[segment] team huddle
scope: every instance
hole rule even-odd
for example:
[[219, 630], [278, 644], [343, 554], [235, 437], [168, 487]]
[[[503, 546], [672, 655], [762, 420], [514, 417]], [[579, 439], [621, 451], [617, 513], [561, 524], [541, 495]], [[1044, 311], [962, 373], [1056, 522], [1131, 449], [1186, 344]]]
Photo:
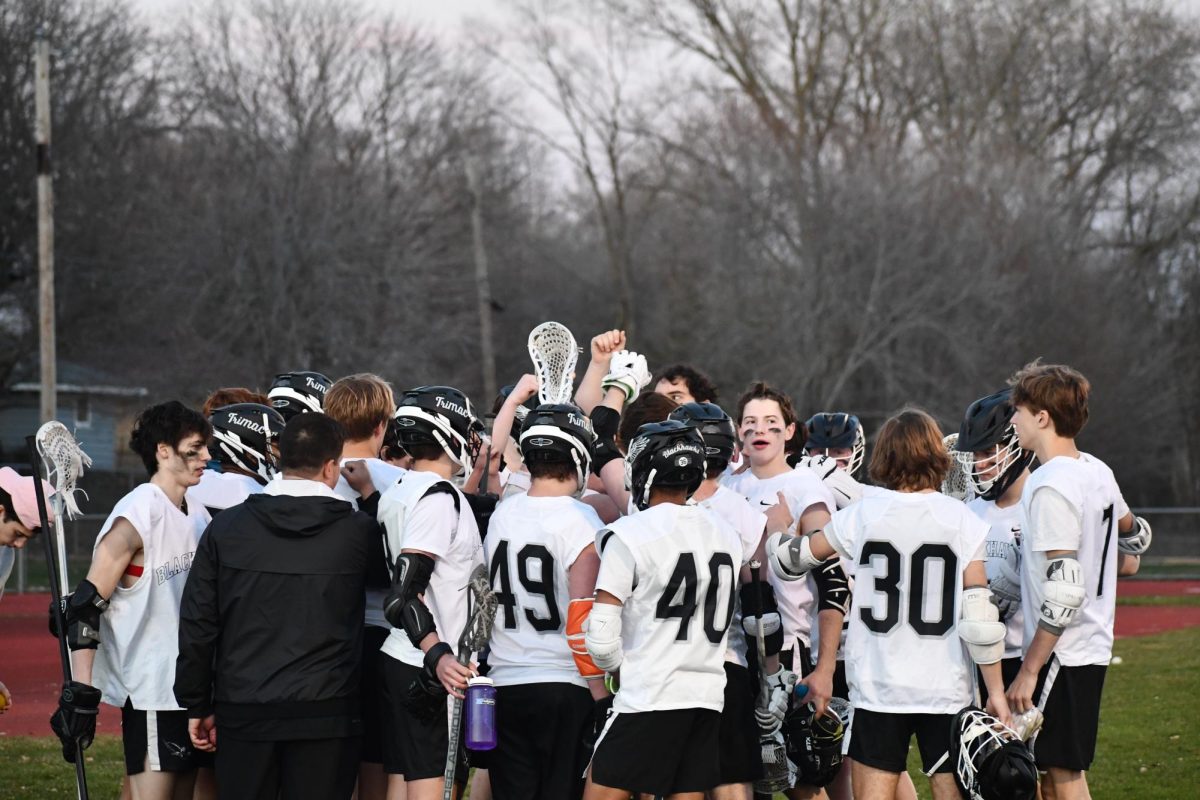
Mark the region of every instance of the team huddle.
[[[199, 412], [173, 400], [142, 411], [130, 438], [150, 477], [116, 504], [97, 537], [89, 573], [62, 603], [73, 668], [52, 723], [69, 761], [91, 742], [100, 701], [121, 708], [126, 797], [448, 799], [470, 788], [472, 800], [661, 797], [916, 798], [907, 770], [913, 734], [934, 798], [1087, 797], [1105, 669], [1111, 658], [1117, 576], [1133, 574], [1152, 537], [1147, 523], [1130, 513], [1109, 467], [1074, 446], [1087, 417], [1089, 382], [1070, 367], [1034, 362], [966, 409], [957, 433], [946, 437], [928, 413], [908, 407], [882, 423], [867, 457], [867, 431], [851, 412], [820, 412], [801, 418], [786, 393], [759, 381], [724, 408], [707, 376], [683, 363], [653, 373], [617, 330], [593, 338], [590, 364], [576, 386], [572, 369], [560, 393], [538, 369], [503, 390], [493, 403], [490, 436], [466, 394], [449, 386], [420, 386], [399, 394], [373, 373], [331, 380], [315, 371], [279, 375], [265, 396], [247, 389], [219, 389]], [[458, 712], [483, 688], [492, 737], [460, 732]], [[482, 575], [495, 618], [472, 599], [472, 575]]]

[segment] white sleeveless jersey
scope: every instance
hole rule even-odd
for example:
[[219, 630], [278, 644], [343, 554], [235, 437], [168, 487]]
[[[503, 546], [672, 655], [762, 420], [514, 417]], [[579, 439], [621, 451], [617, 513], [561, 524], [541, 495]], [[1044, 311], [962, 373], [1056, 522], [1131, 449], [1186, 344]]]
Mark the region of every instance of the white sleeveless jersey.
[[603, 555], [596, 589], [606, 591], [623, 601], [621, 687], [613, 703], [617, 712], [638, 712], [691, 708], [722, 710], [725, 684], [724, 660], [727, 632], [732, 623], [738, 572], [753, 552], [746, 552], [737, 532], [715, 512], [693, 505], [660, 504], [614, 522], [596, 536]]
[[[468, 594], [464, 589], [474, 568], [483, 563], [481, 539], [475, 519], [467, 500], [457, 488], [434, 473], [410, 470], [380, 497], [377, 519], [385, 528], [385, 544], [389, 560], [393, 563], [404, 549], [418, 550], [435, 556], [435, 566], [423, 600], [434, 618], [438, 638], [456, 650], [467, 619]], [[423, 653], [411, 643], [403, 629], [393, 628], [381, 648], [383, 652], [404, 663], [414, 666], [423, 666]], [[455, 497], [444, 492], [425, 495], [437, 483], [448, 485], [457, 497], [459, 512], [455, 508]]]
[[974, 667], [955, 629], [961, 614], [962, 572], [972, 560], [982, 560], [988, 527], [961, 502], [937, 493], [901, 493], [885, 490], [870, 495], [834, 515], [824, 532], [839, 554], [856, 564], [846, 655], [847, 668], [853, 665], [850, 702], [857, 708], [893, 713], [953, 714], [973, 701]]
[[499, 504], [491, 519], [484, 546], [491, 584], [499, 603], [490, 641], [489, 675], [498, 686], [554, 682], [587, 685], [578, 672], [566, 638], [565, 628], [570, 600], [566, 574], [583, 550], [593, 543], [603, 523], [592, 508], [571, 497], [534, 497], [518, 493]]
[[201, 503], [189, 501], [187, 515], [174, 505], [158, 486], [145, 482], [121, 499], [113, 509], [96, 540], [97, 546], [120, 518], [127, 519], [142, 538], [144, 572], [130, 588], [116, 587], [106, 612], [101, 615], [100, 643], [95, 656], [92, 679], [105, 702], [121, 708], [129, 698], [138, 710], [179, 710], [173, 691], [177, 655], [180, 602], [198, 542], [211, 518]]
[[[407, 470], [377, 458], [340, 458], [340, 465], [344, 466], [349, 461], [361, 460], [365, 462], [375, 488], [381, 494], [401, 479]], [[364, 619], [365, 625], [391, 629], [384, 615], [383, 604], [387, 595], [386, 590], [368, 588], [365, 592], [366, 596]], [[334, 490], [337, 495], [349, 501], [357, 511], [360, 496], [347, 482], [344, 477], [340, 476]]]
[[[812, 505], [823, 504], [831, 515], [837, 509], [833, 495], [811, 470], [795, 470], [767, 479], [759, 479], [749, 470], [737, 475], [730, 475], [725, 484], [728, 488], [746, 497], [754, 508], [764, 512], [778, 501], [777, 493], [784, 494], [794, 521], [798, 521], [802, 513]], [[813, 624], [816, 613], [816, 595], [815, 584], [810, 576], [803, 580], [786, 581], [777, 577], [772, 570], [768, 570], [768, 580], [776, 595], [783, 626], [785, 651], [791, 649], [797, 641], [810, 647]]]
[[[1055, 550], [1075, 550], [1082, 570], [1087, 597], [1074, 622], [1063, 632], [1053, 651], [1064, 667], [1110, 663], [1112, 651], [1118, 561], [1117, 524], [1129, 511], [1110, 468], [1100, 460], [1081, 452], [1079, 458], [1057, 457], [1040, 466], [1028, 479], [1022, 493], [1022, 606], [1031, 611], [1040, 608], [1046, 567], [1045, 552]], [[1052, 489], [1060, 494], [1075, 512], [1082, 528], [1082, 539], [1064, 535], [1062, 531], [1038, 530], [1031, 508], [1041, 488]], [[1037, 629], [1039, 614], [1028, 613], [1025, 620], [1024, 643], [1027, 650]]]
[[[990, 583], [996, 580], [1006, 559], [1006, 555], [1010, 556], [1015, 552], [1018, 571], [1022, 560], [1019, 556], [1021, 539], [1022, 513], [1020, 503], [1002, 509], [993, 501], [974, 498], [967, 504], [971, 511], [990, 526], [985, 545], [986, 551], [985, 565]], [[1020, 658], [1023, 652], [1024, 620], [1023, 605], [1018, 603], [1013, 612], [1005, 621], [1006, 628], [1004, 658]], [[1014, 563], [1010, 557], [1007, 563]]]
[[[742, 496], [724, 486], [718, 486], [717, 491], [711, 496], [697, 504], [715, 512], [735, 529], [742, 541], [743, 551], [748, 554], [754, 554], [765, 530], [766, 516], [754, 507]], [[729, 629], [725, 661], [748, 667], [747, 654], [748, 643], [742, 625], [742, 611], [735, 591], [735, 605], [733, 621]]]
[[200, 482], [195, 486], [189, 488], [186, 494], [189, 504], [198, 503], [202, 505], [212, 514], [244, 502], [250, 495], [263, 492], [264, 487], [256, 480], [246, 475], [230, 472], [220, 472], [207, 468], [202, 474]]

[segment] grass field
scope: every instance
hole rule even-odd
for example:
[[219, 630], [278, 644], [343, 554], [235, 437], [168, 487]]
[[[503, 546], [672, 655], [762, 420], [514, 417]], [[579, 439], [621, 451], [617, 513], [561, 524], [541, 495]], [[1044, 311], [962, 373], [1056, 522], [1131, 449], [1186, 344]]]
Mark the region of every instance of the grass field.
[[[1200, 774], [1200, 627], [1148, 637], [1118, 640], [1114, 653], [1122, 659], [1107, 672], [1096, 766], [1088, 776], [1094, 798], [1127, 797], [1142, 800], [1170, 800], [1197, 796]], [[73, 769], [62, 761], [60, 747], [54, 738], [0, 737], [0, 798], [7, 800], [39, 800], [46, 798], [75, 796]], [[114, 800], [118, 797], [122, 770], [122, 756], [118, 737], [103, 736], [86, 752], [91, 796], [97, 800]], [[914, 742], [910, 766], [921, 798], [929, 798], [928, 783], [919, 773]]]

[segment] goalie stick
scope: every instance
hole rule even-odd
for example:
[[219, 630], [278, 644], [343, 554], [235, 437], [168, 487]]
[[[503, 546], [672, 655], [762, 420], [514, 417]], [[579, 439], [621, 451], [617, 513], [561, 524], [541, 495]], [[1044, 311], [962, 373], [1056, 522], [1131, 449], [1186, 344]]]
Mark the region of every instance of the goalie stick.
[[[498, 601], [491, 587], [486, 567], [481, 564], [474, 569], [465, 588], [468, 592], [468, 612], [467, 621], [458, 642], [457, 661], [462, 665], [469, 663], [471, 653], [482, 649], [489, 641]], [[454, 698], [450, 725], [447, 758], [445, 762], [443, 800], [452, 800], [457, 766], [458, 751], [463, 712], [463, 700]]]

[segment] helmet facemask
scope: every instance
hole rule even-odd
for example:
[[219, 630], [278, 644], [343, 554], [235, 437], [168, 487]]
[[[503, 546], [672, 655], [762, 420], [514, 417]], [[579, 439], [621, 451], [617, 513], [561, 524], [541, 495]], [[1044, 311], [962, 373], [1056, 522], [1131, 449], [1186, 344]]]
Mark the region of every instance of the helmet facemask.
[[[1014, 424], [1010, 424], [1003, 439], [992, 446], [990, 455], [983, 459], [977, 458], [976, 452], [955, 450], [953, 454], [966, 472], [976, 495], [986, 500], [994, 500], [1010, 487], [1019, 475], [1029, 465], [1033, 454], [1020, 448]], [[985, 462], [985, 466], [980, 467], [980, 461]]]

